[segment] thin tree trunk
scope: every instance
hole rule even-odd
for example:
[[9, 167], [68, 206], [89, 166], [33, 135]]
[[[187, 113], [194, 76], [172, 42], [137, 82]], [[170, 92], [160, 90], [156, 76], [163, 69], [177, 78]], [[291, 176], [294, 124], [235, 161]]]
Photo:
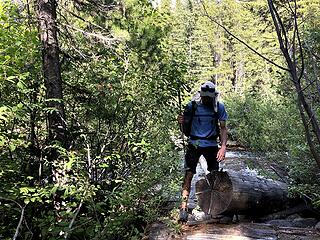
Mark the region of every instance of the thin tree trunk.
[[43, 71], [46, 90], [47, 107], [50, 109], [48, 114], [49, 142], [58, 141], [63, 145], [61, 146], [66, 146], [66, 138], [65, 133], [66, 127], [62, 88], [62, 82], [59, 59], [59, 47], [57, 35], [56, 16], [56, 6], [57, 4], [55, 0], [38, 0], [37, 5], [38, 11], [40, 39], [42, 44], [42, 49]]
[[[51, 146], [53, 146], [57, 144], [65, 148], [66, 146], [66, 126], [63, 99], [61, 74], [59, 58], [59, 47], [57, 35], [56, 16], [56, 8], [57, 4], [56, 0], [37, 0], [39, 28], [40, 39], [42, 44], [42, 62], [44, 80], [46, 91], [46, 98], [48, 110], [47, 120], [48, 124], [48, 141]], [[53, 197], [53, 208], [55, 209], [57, 221], [61, 221], [63, 217], [61, 213], [62, 210], [61, 193], [57, 191]], [[65, 184], [66, 175], [64, 174], [65, 170], [64, 168], [62, 173], [56, 170], [55, 164], [51, 164], [52, 177], [52, 181], [60, 185]], [[51, 147], [46, 154], [50, 162], [53, 162], [59, 159], [59, 154], [57, 147]]]

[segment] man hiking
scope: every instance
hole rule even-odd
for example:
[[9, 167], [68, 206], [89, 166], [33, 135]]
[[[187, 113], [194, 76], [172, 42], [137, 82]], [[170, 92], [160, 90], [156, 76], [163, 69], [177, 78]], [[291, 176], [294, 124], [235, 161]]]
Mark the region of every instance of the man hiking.
[[[197, 101], [192, 101], [188, 103], [183, 114], [178, 116], [178, 122], [182, 125], [182, 129], [186, 136], [188, 136], [188, 143], [185, 156], [185, 164], [186, 170], [182, 186], [182, 201], [180, 211], [179, 221], [184, 222], [188, 220], [187, 206], [191, 183], [193, 176], [196, 172], [196, 168], [201, 154], [206, 159], [208, 167], [208, 171], [218, 170], [220, 161], [224, 160], [226, 151], [227, 135], [226, 121], [228, 117], [223, 103], [217, 101], [218, 92], [215, 86], [210, 80], [201, 85], [200, 92], [200, 99]], [[217, 138], [220, 137], [221, 148], [219, 150]]]

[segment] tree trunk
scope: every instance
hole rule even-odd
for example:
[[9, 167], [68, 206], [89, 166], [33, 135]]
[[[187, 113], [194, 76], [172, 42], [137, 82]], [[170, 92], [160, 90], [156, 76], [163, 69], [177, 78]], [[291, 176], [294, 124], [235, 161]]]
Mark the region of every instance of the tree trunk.
[[260, 215], [277, 211], [285, 208], [288, 202], [287, 195], [287, 185], [281, 182], [263, 178], [255, 175], [251, 175], [241, 172], [230, 171], [226, 172], [213, 172], [212, 188], [205, 179], [199, 180], [196, 184], [196, 194], [200, 208], [206, 213], [213, 215], [226, 214], [230, 213], [237, 214]]
[[59, 47], [57, 35], [56, 16], [56, 0], [38, 0], [37, 4], [38, 8], [38, 14], [40, 38], [42, 46], [43, 71], [46, 90], [47, 107], [49, 108], [48, 118], [49, 138], [50, 142], [56, 141], [60, 142], [64, 147], [66, 143], [65, 136], [65, 128], [66, 130], [64, 107], [62, 89], [62, 82], [59, 59]]

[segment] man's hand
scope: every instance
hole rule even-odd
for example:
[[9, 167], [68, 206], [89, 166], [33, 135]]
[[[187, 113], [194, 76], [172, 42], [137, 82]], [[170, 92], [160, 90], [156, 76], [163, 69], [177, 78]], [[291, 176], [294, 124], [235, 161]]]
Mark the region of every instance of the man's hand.
[[179, 124], [183, 124], [184, 122], [184, 117], [181, 113], [179, 116], [178, 114], [177, 120]]
[[224, 145], [222, 145], [217, 154], [217, 161], [219, 162], [224, 160], [225, 158], [226, 150], [226, 146]]

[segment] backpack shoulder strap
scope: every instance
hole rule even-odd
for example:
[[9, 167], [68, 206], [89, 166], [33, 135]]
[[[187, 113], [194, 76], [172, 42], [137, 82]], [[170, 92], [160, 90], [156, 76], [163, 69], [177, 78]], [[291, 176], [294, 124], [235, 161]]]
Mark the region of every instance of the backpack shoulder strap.
[[216, 134], [216, 138], [219, 138], [220, 136], [220, 132], [219, 117], [219, 112], [218, 114], [219, 110], [219, 100], [217, 103], [217, 112], [215, 112], [215, 120]]
[[191, 114], [192, 112], [192, 117], [193, 117], [197, 108], [197, 104], [196, 101], [192, 101], [192, 109]]
[[191, 127], [192, 126], [192, 122], [195, 114], [196, 108], [197, 110], [197, 105], [196, 101], [192, 101], [191, 103], [192, 103], [191, 113], [190, 126]]

